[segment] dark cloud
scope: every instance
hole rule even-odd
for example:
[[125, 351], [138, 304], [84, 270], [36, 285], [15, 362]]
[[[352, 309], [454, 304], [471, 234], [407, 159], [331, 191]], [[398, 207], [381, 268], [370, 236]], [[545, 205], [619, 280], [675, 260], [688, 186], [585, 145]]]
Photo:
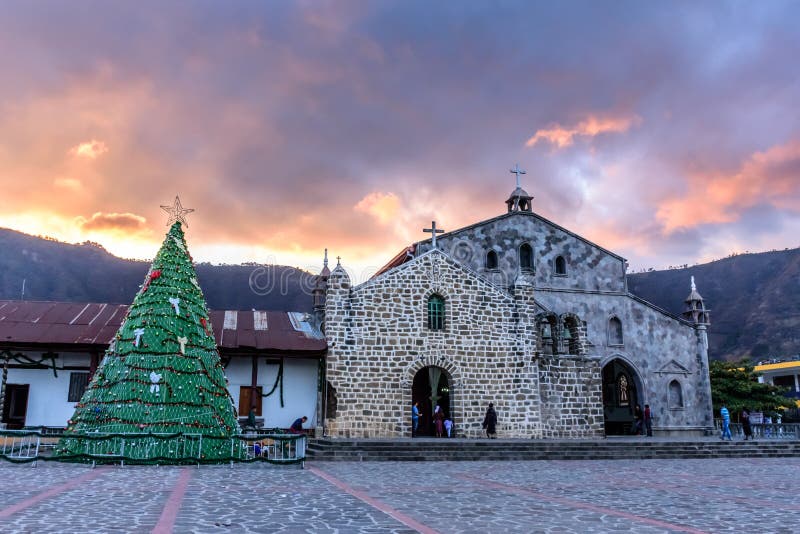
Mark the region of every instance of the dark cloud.
[[[0, 176], [11, 176], [0, 205], [6, 213], [33, 205], [72, 217], [97, 211], [139, 212], [150, 221], [160, 221], [158, 207], [178, 193], [196, 210], [191, 229], [202, 243], [234, 243], [316, 250], [329, 243], [362, 251], [400, 247], [434, 216], [450, 229], [501, 213], [514, 179], [507, 171], [517, 161], [529, 170], [523, 185], [535, 196], [535, 210], [579, 233], [585, 233], [633, 260], [663, 266], [716, 250], [743, 211], [755, 203], [780, 216], [793, 208], [780, 202], [795, 185], [796, 163], [778, 157], [767, 171], [784, 193], [750, 202], [711, 203], [726, 219], [690, 218], [681, 210], [683, 226], [671, 227], [658, 215], [665, 199], [683, 203], [705, 202], [702, 181], [742, 175], [753, 156], [800, 139], [794, 108], [800, 87], [794, 51], [800, 49], [797, 3], [772, 1], [755, 4], [674, 2], [662, 5], [638, 2], [525, 2], [465, 3], [391, 1], [283, 3], [149, 2], [110, 6], [104, 2], [6, 2], [0, 25], [0, 70], [15, 74], [0, 81]], [[536, 132], [554, 126], [574, 128], [593, 118], [617, 121], [637, 116], [632, 126], [575, 136], [570, 146], [524, 145]], [[395, 226], [385, 225], [353, 207], [375, 192], [396, 194], [401, 206]], [[66, 161], [69, 148], [93, 140], [109, 148], [93, 162]], [[83, 189], [67, 202], [46, 197], [54, 181], [80, 180]], [[747, 194], [734, 179], [738, 196]]]
[[122, 231], [136, 233], [146, 229], [146, 218], [130, 213], [105, 213], [97, 212], [87, 219], [83, 218], [76, 220], [77, 225], [84, 230], [89, 231]]

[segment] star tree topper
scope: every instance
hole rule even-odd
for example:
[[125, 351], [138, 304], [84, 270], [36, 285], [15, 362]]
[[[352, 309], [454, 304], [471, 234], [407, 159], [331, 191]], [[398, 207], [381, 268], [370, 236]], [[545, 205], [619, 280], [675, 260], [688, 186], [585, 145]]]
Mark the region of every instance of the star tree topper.
[[196, 210], [193, 209], [187, 209], [182, 206], [179, 196], [176, 195], [173, 205], [160, 205], [161, 209], [168, 213], [170, 216], [166, 226], [170, 226], [175, 222], [180, 222], [188, 228], [188, 224], [185, 218], [185, 215]]

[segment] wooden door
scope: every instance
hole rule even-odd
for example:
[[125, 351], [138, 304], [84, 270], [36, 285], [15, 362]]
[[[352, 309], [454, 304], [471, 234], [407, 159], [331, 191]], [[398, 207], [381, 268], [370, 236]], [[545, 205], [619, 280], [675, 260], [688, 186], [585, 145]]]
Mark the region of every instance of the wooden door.
[[29, 384], [6, 384], [5, 412], [2, 419], [7, 422], [7, 429], [20, 429], [25, 426], [29, 388]]
[[[240, 386], [239, 405], [239, 416], [245, 418], [249, 416], [251, 405], [253, 390], [251, 386]], [[255, 416], [262, 416], [262, 387], [258, 386], [256, 389], [255, 408], [256, 411]]]

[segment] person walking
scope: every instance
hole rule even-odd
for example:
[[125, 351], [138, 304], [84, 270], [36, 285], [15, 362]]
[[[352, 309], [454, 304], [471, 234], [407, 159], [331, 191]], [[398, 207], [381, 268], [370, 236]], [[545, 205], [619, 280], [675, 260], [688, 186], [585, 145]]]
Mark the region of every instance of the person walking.
[[721, 438], [723, 441], [727, 435], [728, 440], [732, 442], [732, 438], [730, 428], [730, 415], [729, 411], [723, 403], [720, 413], [722, 420], [722, 433]]
[[749, 409], [746, 406], [742, 411], [741, 415], [743, 434], [744, 432], [744, 440], [747, 441], [749, 437], [751, 441], [753, 438], [752, 426], [751, 426]]
[[489, 403], [482, 425], [486, 432], [488, 438], [496, 438], [496, 433], [497, 415], [494, 408], [493, 403]]
[[417, 436], [418, 431], [420, 414], [419, 409], [419, 403], [414, 401], [412, 408], [412, 438]]
[[645, 404], [644, 415], [644, 421], [646, 432], [647, 437], [653, 437], [652, 430], [652, 417], [651, 410], [649, 404]]

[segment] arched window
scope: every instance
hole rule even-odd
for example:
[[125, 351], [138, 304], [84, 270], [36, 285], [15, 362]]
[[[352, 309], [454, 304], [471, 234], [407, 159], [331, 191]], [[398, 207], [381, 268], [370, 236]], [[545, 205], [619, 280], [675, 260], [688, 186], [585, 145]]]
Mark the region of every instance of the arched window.
[[567, 275], [566, 268], [566, 259], [562, 256], [558, 256], [555, 260], [555, 275]]
[[445, 306], [444, 298], [438, 295], [433, 295], [429, 298], [427, 307], [428, 315], [428, 328], [432, 330], [444, 330]]
[[519, 259], [520, 269], [527, 269], [529, 270], [533, 268], [533, 253], [532, 249], [530, 245], [525, 243], [520, 246], [519, 253]]
[[608, 326], [608, 345], [623, 345], [622, 323], [618, 317], [613, 317], [609, 319]]
[[682, 408], [684, 407], [683, 403], [682, 388], [680, 384], [677, 380], [672, 380], [669, 385], [669, 408]]
[[497, 254], [494, 250], [490, 250], [487, 254], [486, 259], [486, 269], [498, 269], [498, 259]]

